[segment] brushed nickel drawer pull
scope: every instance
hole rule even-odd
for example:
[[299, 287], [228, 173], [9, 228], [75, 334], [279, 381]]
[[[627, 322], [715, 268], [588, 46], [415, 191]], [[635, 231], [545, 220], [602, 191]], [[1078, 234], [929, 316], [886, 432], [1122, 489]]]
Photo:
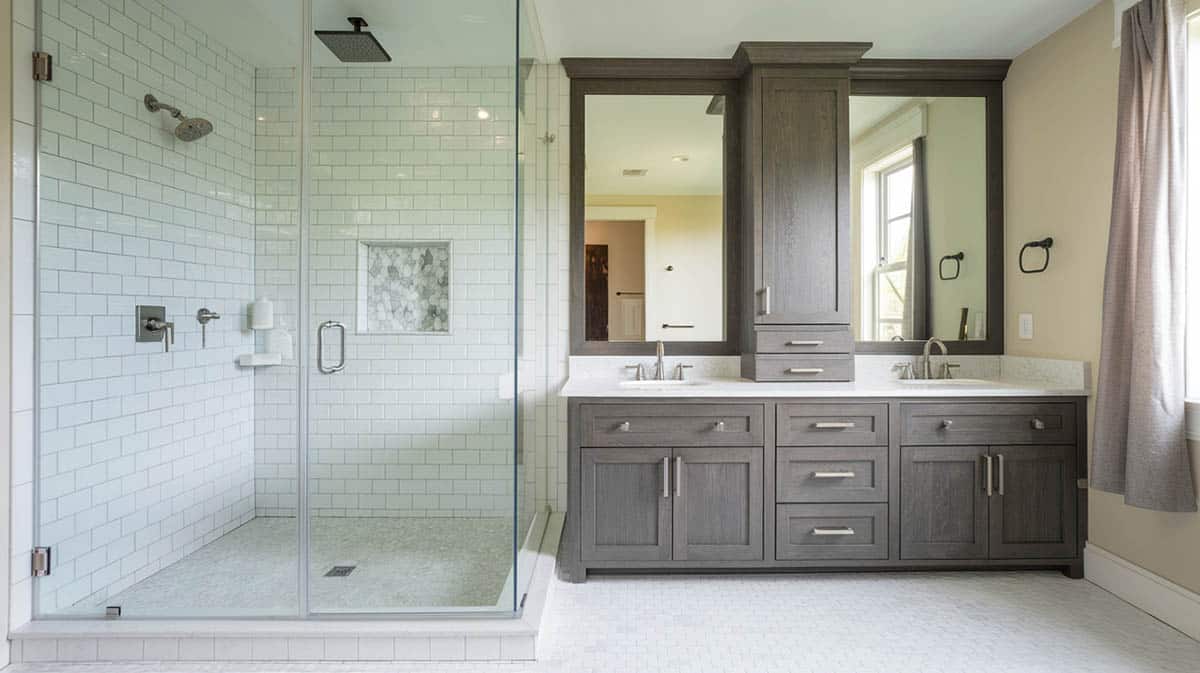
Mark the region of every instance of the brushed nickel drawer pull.
[[941, 429], [949, 429], [954, 425], [954, 421], [950, 419], [944, 419], [941, 423]]
[[857, 475], [852, 471], [817, 471], [812, 473], [812, 477], [816, 479], [846, 479], [853, 478]]
[[998, 464], [998, 493], [1001, 497], [1005, 495], [1005, 484], [1004, 461], [1004, 456], [1001, 454], [997, 454]]
[[787, 342], [787, 345], [794, 346], [817, 347], [823, 345], [824, 341], [822, 340], [793, 340]]
[[993, 494], [993, 460], [991, 455], [985, 455], [986, 473], [985, 477], [986, 485], [986, 495], [990, 498]]
[[822, 368], [789, 368], [786, 373], [794, 374], [815, 375], [823, 373], [825, 370]]
[[771, 314], [771, 289], [769, 285], [760, 290], [763, 299], [762, 302], [762, 315], [767, 316]]
[[715, 432], [725, 432], [726, 426], [725, 422], [722, 420], [715, 422], [713, 428]]
[[1038, 418], [1034, 418], [1031, 423], [1032, 429], [1039, 431], [1046, 429], [1046, 424], [1042, 419]]
[[631, 428], [631, 425], [629, 421], [626, 421], [619, 424], [616, 429], [620, 432], [630, 432]]
[[663, 466], [662, 485], [662, 498], [670, 498], [670, 460], [669, 456], [662, 459]]
[[854, 535], [855, 533], [854, 529], [850, 527], [824, 528], [817, 527], [812, 529], [812, 535], [817, 536], [843, 536]]
[[853, 422], [817, 422], [812, 425], [816, 429], [853, 429], [857, 425]]

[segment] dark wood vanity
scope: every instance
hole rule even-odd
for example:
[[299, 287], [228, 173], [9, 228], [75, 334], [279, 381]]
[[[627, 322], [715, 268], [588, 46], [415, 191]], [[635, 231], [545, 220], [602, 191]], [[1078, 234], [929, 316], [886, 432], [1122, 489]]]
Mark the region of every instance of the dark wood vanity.
[[1086, 530], [1086, 492], [1076, 485], [1086, 472], [1086, 399], [1075, 397], [943, 399], [691, 398], [572, 398], [569, 403], [568, 512], [559, 559], [561, 577], [582, 582], [590, 571], [629, 571], [1055, 568], [1074, 578], [1082, 577], [1082, 548]]
[[[593, 571], [795, 570], [1002, 568], [1054, 568], [1081, 578], [1087, 492], [1077, 485], [1086, 474], [1086, 400], [1085, 396], [914, 395], [837, 383], [855, 381], [855, 353], [918, 354], [932, 331], [864, 339], [863, 278], [913, 263], [914, 188], [907, 215], [892, 217], [892, 203], [875, 208], [878, 222], [867, 222], [865, 199], [852, 203], [851, 95], [902, 98], [870, 123], [906, 125], [899, 147], [872, 147], [871, 166], [908, 148], [916, 165], [914, 138], [928, 135], [936, 97], [974, 100], [978, 133], [960, 142], [976, 143], [973, 209], [940, 214], [940, 237], [972, 226], [976, 241], [940, 241], [928, 264], [947, 256], [976, 273], [978, 293], [957, 295], [943, 316], [964, 308], [952, 354], [1003, 354], [1003, 162], [1002, 85], [1008, 61], [932, 61], [864, 59], [869, 43], [743, 43], [729, 60], [563, 59], [572, 83], [572, 355], [638, 355], [654, 353], [653, 342], [591, 342], [583, 335], [583, 259], [585, 207], [584, 102], [589, 95], [711, 94], [724, 113], [725, 305], [728, 329], [722, 342], [668, 341], [668, 355], [740, 355], [742, 376], [770, 387], [740, 397], [624, 394], [575, 396], [569, 399], [568, 511], [559, 560], [562, 577], [581, 582]], [[908, 252], [864, 247], [865, 228], [888, 228], [908, 216]], [[987, 328], [967, 339], [967, 305]], [[848, 386], [836, 396], [816, 394], [812, 386]], [[870, 187], [862, 165], [854, 169], [859, 192]], [[925, 300], [905, 289], [905, 303]], [[945, 181], [942, 194], [963, 191]]]

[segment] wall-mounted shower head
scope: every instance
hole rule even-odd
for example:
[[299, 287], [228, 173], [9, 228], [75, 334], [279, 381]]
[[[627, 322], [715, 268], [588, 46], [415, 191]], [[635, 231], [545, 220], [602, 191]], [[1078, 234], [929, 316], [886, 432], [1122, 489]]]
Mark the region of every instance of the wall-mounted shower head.
[[158, 101], [152, 94], [147, 94], [144, 99], [145, 107], [152, 112], [168, 111], [172, 117], [180, 122], [174, 130], [174, 135], [181, 141], [190, 142], [210, 134], [213, 130], [213, 125], [207, 119], [186, 117], [178, 108]]
[[348, 17], [347, 19], [354, 29], [350, 31], [315, 31], [315, 34], [340, 61], [354, 63], [368, 63], [389, 62], [393, 60], [372, 33], [361, 30], [369, 25], [362, 17]]

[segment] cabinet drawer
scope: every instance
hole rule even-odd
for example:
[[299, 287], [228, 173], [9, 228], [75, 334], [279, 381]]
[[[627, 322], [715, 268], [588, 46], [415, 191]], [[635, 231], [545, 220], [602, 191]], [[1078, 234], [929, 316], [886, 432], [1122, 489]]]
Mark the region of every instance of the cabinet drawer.
[[755, 352], [765, 354], [841, 354], [853, 352], [854, 340], [847, 325], [823, 327], [781, 329], [771, 329], [759, 328], [755, 330]]
[[764, 412], [762, 405], [711, 404], [586, 404], [581, 407], [581, 440], [583, 446], [606, 447], [628, 447], [747, 446], [763, 446]]
[[888, 559], [888, 505], [872, 504], [777, 505], [776, 522], [776, 559], [781, 560], [807, 560]]
[[784, 446], [885, 446], [888, 442], [888, 404], [847, 404], [799, 403], [795, 404], [779, 404], [777, 408], [777, 445]]
[[806, 503], [829, 502], [887, 502], [888, 488], [887, 447], [781, 447], [777, 449], [776, 486], [776, 501], [781, 502]]
[[1016, 444], [1074, 444], [1076, 440], [1075, 406], [1068, 403], [963, 403], [941, 404], [902, 404], [902, 445], [993, 445]]
[[758, 381], [853, 381], [853, 356], [848, 354], [836, 355], [825, 355], [760, 355], [754, 356], [755, 369], [754, 378]]

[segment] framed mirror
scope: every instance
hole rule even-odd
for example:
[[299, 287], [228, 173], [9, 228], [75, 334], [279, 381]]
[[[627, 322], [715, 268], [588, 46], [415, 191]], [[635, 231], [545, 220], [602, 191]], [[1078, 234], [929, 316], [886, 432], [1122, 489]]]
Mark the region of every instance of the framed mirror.
[[733, 81], [615, 80], [572, 80], [571, 197], [572, 355], [653, 354], [657, 340], [665, 342], [668, 353], [720, 355], [737, 353], [736, 261], [736, 128]]
[[859, 353], [918, 353], [926, 339], [939, 337], [957, 354], [1003, 352], [1003, 303], [1001, 91], [999, 82], [929, 81], [852, 81], [850, 104], [850, 190], [853, 310], [851, 324]]

